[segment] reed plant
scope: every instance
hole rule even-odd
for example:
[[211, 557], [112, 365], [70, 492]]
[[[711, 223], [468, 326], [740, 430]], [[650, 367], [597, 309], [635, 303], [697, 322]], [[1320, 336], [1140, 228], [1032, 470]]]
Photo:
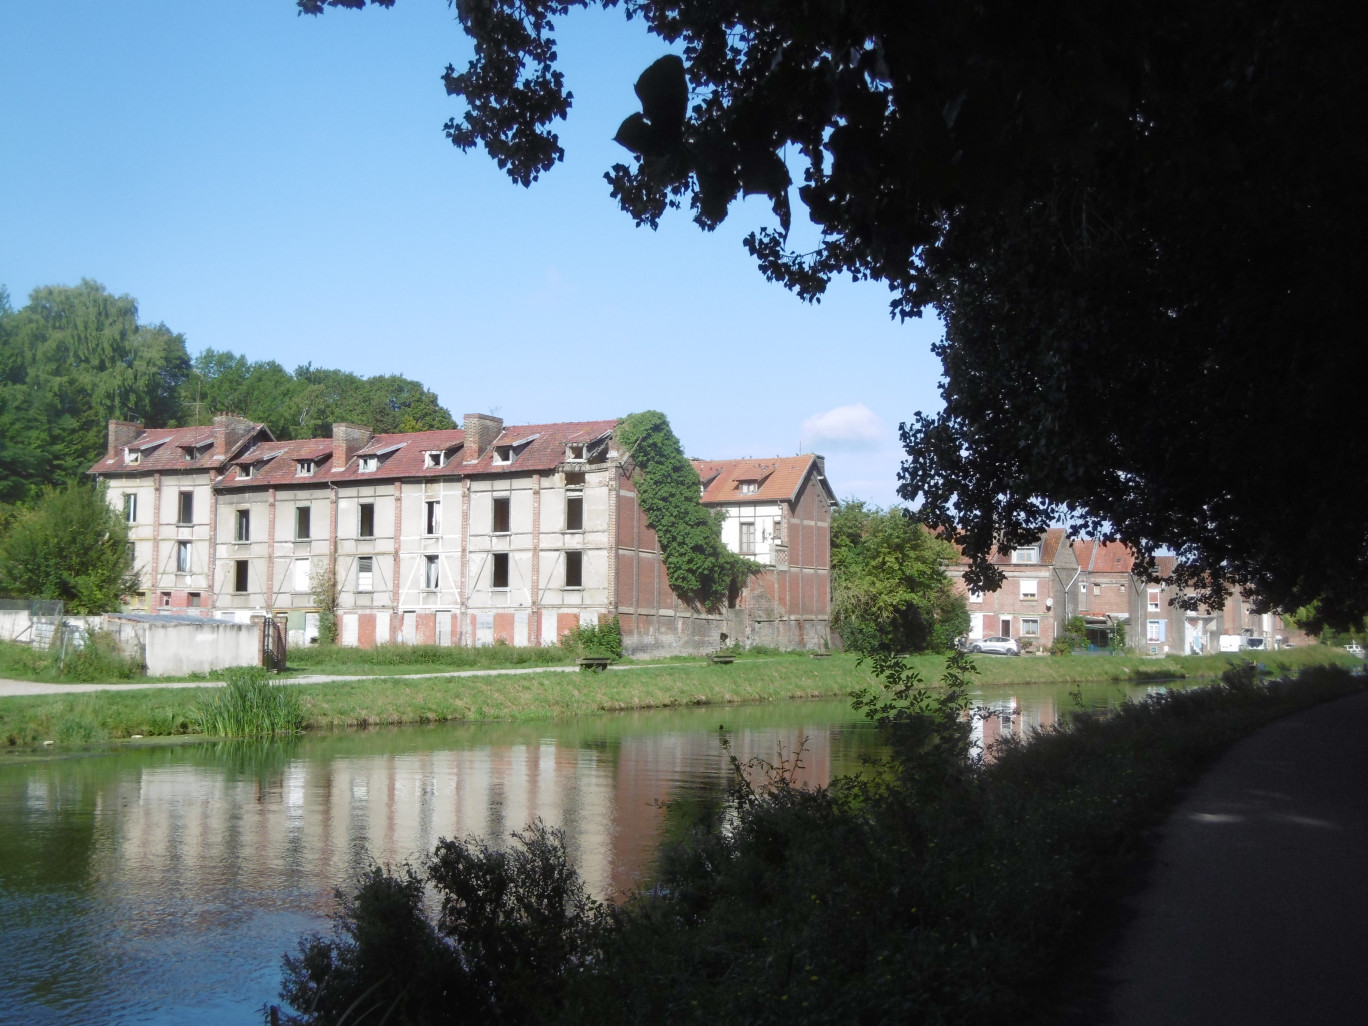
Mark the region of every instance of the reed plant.
[[299, 696], [292, 687], [272, 685], [266, 670], [256, 667], [235, 667], [224, 671], [225, 687], [200, 697], [194, 713], [194, 724], [199, 733], [214, 737], [245, 737], [272, 736], [296, 733], [302, 729], [304, 718]]

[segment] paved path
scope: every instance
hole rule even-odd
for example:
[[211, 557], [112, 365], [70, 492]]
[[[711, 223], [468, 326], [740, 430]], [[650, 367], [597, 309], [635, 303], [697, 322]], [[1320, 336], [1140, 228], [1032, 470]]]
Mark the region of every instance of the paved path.
[[1105, 976], [1113, 983], [1106, 1022], [1121, 1026], [1208, 1024], [1303, 1026], [1368, 1022], [1368, 780], [1368, 745], [1364, 739], [1368, 700], [1368, 693], [1326, 704], [1277, 722], [1238, 743], [1208, 772], [1165, 825], [1150, 880], [1131, 903], [1136, 916], [1125, 931]]
[[[165, 681], [118, 684], [69, 684], [13, 680], [0, 680], [0, 697], [59, 694], [113, 690], [120, 691], [160, 688], [216, 688], [224, 686], [222, 681]], [[489, 669], [455, 670], [418, 674], [396, 674], [340, 675], [317, 674], [280, 678], [279, 684], [309, 684], [381, 679], [419, 679], [445, 677], [465, 677], [536, 673], [581, 672], [577, 664], [543, 667], [525, 667]], [[614, 671], [642, 669], [661, 664], [635, 664], [607, 667]]]

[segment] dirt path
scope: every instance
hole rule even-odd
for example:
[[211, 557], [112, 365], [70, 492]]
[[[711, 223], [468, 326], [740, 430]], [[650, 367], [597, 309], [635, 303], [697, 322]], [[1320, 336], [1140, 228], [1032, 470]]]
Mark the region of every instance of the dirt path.
[[1276, 722], [1237, 744], [1207, 773], [1166, 824], [1150, 880], [1131, 903], [1136, 918], [1127, 926], [1105, 975], [1112, 985], [1103, 1022], [1126, 1026], [1238, 1023], [1242, 1026], [1368, 1022], [1362, 985], [1368, 978], [1368, 746], [1362, 737], [1368, 704], [1367, 693], [1327, 704]]

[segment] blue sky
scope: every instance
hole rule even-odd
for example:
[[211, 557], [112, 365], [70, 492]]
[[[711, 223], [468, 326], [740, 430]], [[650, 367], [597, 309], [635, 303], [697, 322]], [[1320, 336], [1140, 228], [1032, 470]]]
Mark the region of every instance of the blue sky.
[[35, 286], [91, 278], [139, 300], [142, 318], [184, 333], [192, 353], [211, 346], [294, 367], [307, 362], [369, 374], [395, 371], [425, 382], [454, 414], [495, 411], [508, 422], [596, 419], [652, 407], [666, 412], [690, 455], [715, 458], [823, 452], [836, 493], [886, 505], [895, 501], [898, 421], [939, 407], [936, 320], [890, 321], [883, 286], [841, 282], [815, 307], [764, 280], [740, 244], [747, 231], [772, 219], [763, 202], [739, 203], [722, 229], [705, 235], [677, 211], [655, 232], [636, 228], [611, 200], [601, 174], [628, 154], [610, 140], [622, 118], [638, 108], [631, 83], [667, 47], [617, 11], [572, 13], [559, 27], [561, 63], [576, 101], [560, 132], [567, 159], [528, 191], [511, 183], [481, 151], [462, 155], [442, 135], [442, 123], [462, 110], [441, 88], [441, 71], [469, 60], [470, 46], [443, 0], [400, 0], [396, 8], [298, 18], [292, 0], [150, 0], [112, 4], [105, 0], [0, 0], [0, 111], [0, 279], [18, 306]]

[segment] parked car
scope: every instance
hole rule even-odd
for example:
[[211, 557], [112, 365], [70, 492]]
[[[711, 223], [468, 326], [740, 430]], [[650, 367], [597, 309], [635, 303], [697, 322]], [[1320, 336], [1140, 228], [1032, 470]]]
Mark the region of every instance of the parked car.
[[1008, 637], [997, 636], [980, 639], [972, 642], [969, 650], [974, 653], [1010, 655], [1019, 656], [1022, 652], [1016, 640]]
[[1361, 658], [1365, 658], [1365, 650], [1358, 642], [1354, 641], [1344, 646], [1346, 651], [1355, 656]]

